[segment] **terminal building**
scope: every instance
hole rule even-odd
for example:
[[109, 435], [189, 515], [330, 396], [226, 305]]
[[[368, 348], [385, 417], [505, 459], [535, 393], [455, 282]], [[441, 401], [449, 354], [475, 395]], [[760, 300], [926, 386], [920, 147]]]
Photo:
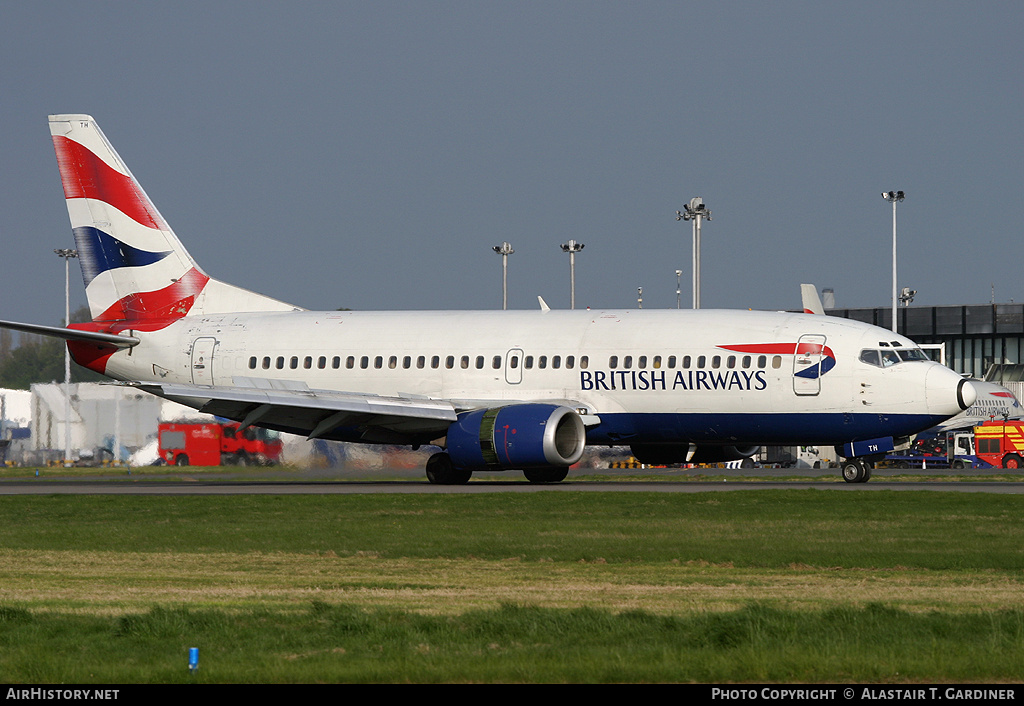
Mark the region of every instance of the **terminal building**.
[[[941, 306], [932, 307], [920, 306], [901, 307], [897, 309], [897, 331], [920, 344], [943, 344], [945, 364], [959, 373], [1005, 385], [1020, 397], [1024, 379], [1024, 304], [992, 304], [981, 305]], [[826, 314], [869, 323], [891, 330], [892, 307], [858, 309], [826, 309]]]

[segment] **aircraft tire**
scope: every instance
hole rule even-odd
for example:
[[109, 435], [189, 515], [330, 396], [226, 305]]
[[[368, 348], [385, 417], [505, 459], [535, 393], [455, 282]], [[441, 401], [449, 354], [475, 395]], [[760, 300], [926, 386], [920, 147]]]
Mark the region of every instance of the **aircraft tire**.
[[443, 452], [435, 454], [428, 459], [426, 466], [426, 473], [428, 480], [431, 484], [444, 485], [456, 485], [468, 483], [472, 475], [472, 470], [456, 469], [453, 465], [449, 454]]
[[865, 483], [870, 476], [870, 468], [862, 461], [858, 459], [850, 459], [842, 463], [841, 470], [843, 478], [847, 483]]
[[568, 474], [568, 467], [560, 468], [538, 469], [523, 470], [523, 472], [528, 481], [532, 483], [551, 483], [560, 482], [566, 478]]

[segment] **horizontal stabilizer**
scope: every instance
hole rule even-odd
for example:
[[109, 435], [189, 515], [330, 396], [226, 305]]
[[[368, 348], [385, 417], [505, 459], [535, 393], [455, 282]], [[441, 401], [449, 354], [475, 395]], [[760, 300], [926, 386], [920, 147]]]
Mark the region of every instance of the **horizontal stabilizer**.
[[5, 328], [22, 332], [60, 338], [67, 340], [104, 344], [120, 348], [129, 348], [139, 344], [140, 340], [133, 336], [113, 334], [75, 329], [14, 322], [0, 320], [0, 328]]

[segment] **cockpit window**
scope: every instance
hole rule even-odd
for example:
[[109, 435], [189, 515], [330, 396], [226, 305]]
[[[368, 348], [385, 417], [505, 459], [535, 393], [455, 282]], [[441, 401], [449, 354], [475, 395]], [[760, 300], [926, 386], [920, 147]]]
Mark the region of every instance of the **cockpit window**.
[[861, 351], [860, 356], [860, 361], [877, 367], [881, 367], [881, 363], [878, 351], [873, 349], [866, 349]]
[[916, 348], [911, 348], [909, 349], [900, 349], [897, 351], [900, 358], [904, 361], [923, 361], [930, 360], [923, 350]]
[[860, 352], [860, 362], [879, 367], [889, 367], [905, 361], [929, 361], [930, 359], [924, 351], [919, 348], [900, 348], [896, 349], [886, 348], [878, 349], [865, 349]]
[[899, 355], [893, 350], [882, 350], [880, 352], [882, 359], [882, 366], [887, 367], [898, 364], [900, 361]]

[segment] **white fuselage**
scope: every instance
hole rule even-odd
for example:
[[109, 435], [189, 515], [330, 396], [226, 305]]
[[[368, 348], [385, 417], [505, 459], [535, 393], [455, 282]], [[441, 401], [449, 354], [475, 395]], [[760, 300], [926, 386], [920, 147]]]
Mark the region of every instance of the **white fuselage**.
[[112, 354], [104, 372], [116, 378], [215, 386], [235, 386], [242, 380], [263, 379], [286, 385], [386, 396], [453, 400], [462, 409], [524, 401], [560, 401], [600, 419], [587, 430], [588, 443], [672, 442], [839, 443], [855, 439], [913, 434], [959, 412], [956, 373], [934, 362], [913, 360], [886, 367], [861, 362], [861, 350], [894, 347], [916, 348], [912, 341], [887, 330], [844, 319], [779, 312], [692, 310], [369, 312], [283, 312], [188, 316], [156, 332], [132, 332], [143, 340], [137, 348]]

